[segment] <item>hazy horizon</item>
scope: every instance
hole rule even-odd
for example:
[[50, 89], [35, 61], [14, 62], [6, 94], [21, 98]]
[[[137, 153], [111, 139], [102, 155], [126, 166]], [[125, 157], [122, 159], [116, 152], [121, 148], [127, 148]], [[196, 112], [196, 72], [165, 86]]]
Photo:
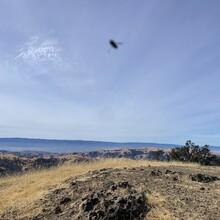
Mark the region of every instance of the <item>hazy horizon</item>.
[[[99, 150], [108, 150], [126, 148], [132, 149], [145, 148], [152, 148], [165, 149], [183, 146], [185, 144], [163, 143], [136, 142], [110, 142], [99, 140], [72, 140], [50, 139], [43, 139], [21, 138], [16, 137], [12, 138], [0, 138], [0, 151], [4, 150], [12, 152], [37, 151], [56, 153], [68, 153], [79, 152]], [[214, 153], [220, 154], [220, 146], [209, 146], [211, 152]]]
[[[220, 28], [219, 24], [220, 16], [220, 2], [216, 0], [211, 1], [187, 0], [183, 1], [169, 0], [149, 0], [137, 2], [131, 0], [123, 1], [80, 0], [70, 1], [50, 0], [46, 1], [22, 0], [2, 0], [0, 13], [0, 137], [28, 137], [45, 139], [100, 140], [115, 142], [143, 142], [183, 144], [190, 139], [197, 144], [202, 146], [206, 144], [214, 146], [220, 146], [220, 63]], [[109, 39], [122, 42], [118, 49], [109, 51]]]
[[[4, 139], [8, 140], [17, 139], [26, 141], [31, 140], [38, 141], [36, 140], [45, 141], [56, 141], [60, 142], [64, 141], [73, 142], [93, 142], [108, 143], [112, 143], [127, 144], [125, 143], [134, 144], [152, 144], [176, 146], [181, 146], [185, 145], [185, 144], [187, 140], [183, 143], [176, 143], [154, 142], [142, 141], [144, 142], [134, 141], [114, 141], [99, 140], [93, 139], [65, 139], [47, 138], [41, 138], [23, 137], [0, 137], [0, 142]], [[212, 147], [218, 147], [220, 152], [220, 146], [209, 145], [207, 142], [206, 144]], [[198, 145], [197, 143], [195, 143], [191, 140], [194, 144]], [[202, 147], [204, 145], [200, 145], [198, 146]], [[1, 144], [0, 147], [1, 149]]]

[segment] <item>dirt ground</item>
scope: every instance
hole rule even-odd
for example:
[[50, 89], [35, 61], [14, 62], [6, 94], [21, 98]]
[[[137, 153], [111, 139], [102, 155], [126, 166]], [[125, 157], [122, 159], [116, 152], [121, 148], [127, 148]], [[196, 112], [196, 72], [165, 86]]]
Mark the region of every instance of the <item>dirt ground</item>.
[[90, 171], [89, 173], [65, 180], [63, 188], [58, 187], [50, 189], [47, 195], [40, 200], [36, 202], [35, 207], [39, 209], [39, 214], [32, 216], [27, 216], [23, 213], [10, 210], [6, 210], [0, 219], [23, 219], [27, 220], [54, 219], [58, 220], [71, 219], [106, 219], [124, 220], [133, 219], [175, 219], [184, 220], [188, 219], [209, 220], [220, 220], [220, 176], [219, 169], [201, 167], [201, 168], [177, 166], [154, 167], [146, 166], [148, 167], [128, 168], [119, 169], [113, 168]]

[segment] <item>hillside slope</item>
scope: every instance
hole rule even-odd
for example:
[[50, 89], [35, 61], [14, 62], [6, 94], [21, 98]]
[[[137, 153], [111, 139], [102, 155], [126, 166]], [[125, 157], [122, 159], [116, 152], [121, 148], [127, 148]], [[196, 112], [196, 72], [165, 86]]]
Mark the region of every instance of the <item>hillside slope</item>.
[[51, 168], [57, 166], [59, 166], [67, 162], [74, 163], [88, 162], [93, 160], [92, 158], [84, 157], [76, 155], [71, 155], [59, 156], [53, 157], [53, 156], [33, 157], [24, 157], [16, 156], [13, 154], [3, 154], [5, 155], [0, 154], [0, 177], [3, 176], [22, 173], [22, 172], [26, 172], [35, 170], [40, 169]]
[[92, 151], [88, 151], [79, 153], [71, 154], [55, 154], [51, 153], [34, 151], [14, 152], [10, 153], [6, 151], [0, 152], [0, 176], [10, 175], [16, 173], [18, 173], [35, 169], [43, 168], [47, 168], [60, 165], [67, 162], [71, 162], [75, 163], [82, 162], [86, 162], [94, 160], [93, 158], [99, 158], [97, 157], [108, 158], [123, 158], [151, 160], [153, 159], [164, 160], [168, 160], [168, 149], [162, 154], [157, 157], [155, 153], [157, 149], [155, 148], [142, 148], [132, 149], [125, 148], [121, 149], [107, 150]]

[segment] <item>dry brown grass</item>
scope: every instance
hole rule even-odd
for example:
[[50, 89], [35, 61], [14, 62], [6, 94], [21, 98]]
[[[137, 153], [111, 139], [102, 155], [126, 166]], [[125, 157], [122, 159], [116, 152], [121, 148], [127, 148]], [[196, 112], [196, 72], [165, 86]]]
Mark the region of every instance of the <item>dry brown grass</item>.
[[151, 209], [149, 213], [147, 214], [146, 219], [150, 219], [167, 220], [174, 220], [177, 218], [174, 218], [170, 212], [165, 208], [163, 202], [164, 204], [165, 198], [160, 195], [161, 194], [155, 193], [153, 194], [147, 194], [146, 197], [147, 197], [148, 203], [151, 207]]
[[[86, 173], [91, 170], [94, 170], [113, 167], [113, 168], [128, 167], [152, 166], [162, 166], [171, 165], [176, 166], [176, 165], [180, 166], [199, 167], [199, 164], [180, 163], [174, 162], [161, 162], [141, 160], [119, 159], [100, 159], [91, 163], [71, 164], [65, 164], [61, 166], [45, 170], [35, 171], [20, 175], [8, 177], [0, 178], [0, 213], [8, 209], [15, 209], [20, 210], [24, 209], [28, 212], [35, 212], [37, 208], [33, 208], [35, 201], [40, 199], [47, 193], [50, 188], [56, 187], [65, 186], [64, 180], [82, 174]], [[166, 217], [160, 219], [169, 219], [165, 216], [169, 216], [169, 213], [166, 213], [166, 210], [162, 210], [161, 215]], [[155, 214], [157, 211], [155, 207]]]

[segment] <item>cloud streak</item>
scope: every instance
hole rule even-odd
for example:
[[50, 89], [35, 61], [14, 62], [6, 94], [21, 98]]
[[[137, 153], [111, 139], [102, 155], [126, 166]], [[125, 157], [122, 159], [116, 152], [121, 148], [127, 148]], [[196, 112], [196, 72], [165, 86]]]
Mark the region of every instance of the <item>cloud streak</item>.
[[33, 65], [37, 65], [50, 62], [54, 64], [58, 64], [62, 63], [61, 51], [62, 51], [61, 47], [56, 39], [42, 39], [41, 40], [39, 36], [34, 36], [27, 42], [21, 46], [18, 50], [16, 55], [14, 59], [16, 63], [23, 64]]
[[49, 80], [51, 84], [61, 87], [78, 88], [82, 86], [94, 85], [95, 80], [91, 72], [80, 63], [77, 57], [76, 53], [71, 57], [64, 56], [68, 52], [68, 48], [63, 48], [60, 43], [58, 39], [54, 37], [46, 37], [46, 35], [40, 34], [35, 36], [30, 37], [28, 41], [27, 41], [17, 48], [13, 56], [12, 60], [7, 61], [9, 69], [13, 69], [13, 72], [21, 76], [22, 74], [29, 77], [35, 81], [39, 81], [42, 83]]

